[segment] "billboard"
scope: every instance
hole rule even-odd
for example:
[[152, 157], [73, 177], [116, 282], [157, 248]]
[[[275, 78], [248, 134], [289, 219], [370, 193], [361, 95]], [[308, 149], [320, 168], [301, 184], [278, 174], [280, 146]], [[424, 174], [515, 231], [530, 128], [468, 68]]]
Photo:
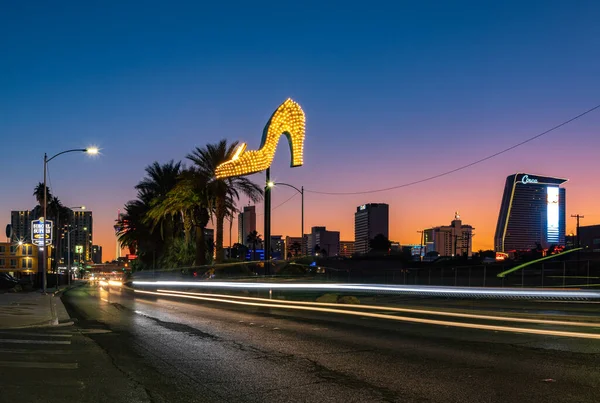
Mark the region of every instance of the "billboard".
[[559, 220], [560, 213], [559, 212], [559, 187], [549, 186], [547, 188], [547, 242], [550, 244], [555, 244], [559, 243], [560, 239]]
[[53, 240], [52, 234], [53, 232], [53, 223], [50, 219], [45, 221], [45, 244], [44, 241], [44, 221], [43, 216], [37, 220], [33, 220], [31, 223], [31, 233], [32, 243], [38, 246], [51, 245]]

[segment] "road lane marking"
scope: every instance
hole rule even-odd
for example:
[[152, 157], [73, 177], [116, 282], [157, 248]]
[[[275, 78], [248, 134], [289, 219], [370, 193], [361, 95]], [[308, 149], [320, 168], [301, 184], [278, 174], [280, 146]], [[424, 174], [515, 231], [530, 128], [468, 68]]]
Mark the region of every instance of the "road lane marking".
[[540, 319], [518, 318], [506, 316], [500, 316], [460, 313], [417, 309], [367, 305], [347, 305], [336, 303], [324, 303], [304, 301], [289, 301], [279, 300], [275, 301], [264, 298], [225, 295], [223, 294], [213, 294], [186, 292], [158, 289], [157, 291], [161, 293], [172, 293], [186, 295], [195, 295], [207, 297], [213, 297], [237, 299], [244, 300], [266, 302], [282, 304], [315, 306], [334, 307], [350, 307], [354, 309], [360, 309], [410, 313], [464, 318], [525, 323], [544, 324], [562, 326], [591, 327], [600, 328], [600, 322], [585, 322], [563, 321]]
[[0, 348], [0, 353], [13, 354], [31, 354], [35, 351], [35, 354], [46, 355], [61, 355], [72, 354], [72, 351], [68, 350], [42, 350], [34, 349], [36, 350], [28, 349], [16, 349]]
[[0, 339], [0, 343], [19, 344], [54, 344], [67, 345], [71, 344], [71, 341], [47, 340], [35, 340], [13, 339]]
[[486, 330], [514, 333], [518, 333], [567, 337], [590, 339], [600, 339], [600, 334], [548, 330], [489, 325], [456, 322], [389, 315], [338, 309], [305, 306], [272, 304], [248, 302], [214, 298], [201, 297], [171, 293], [164, 293], [139, 290], [135, 290], [136, 293], [177, 297], [182, 298], [203, 300], [217, 302], [240, 305], [309, 311], [341, 314], [353, 316], [366, 317], [391, 320], [414, 323], [437, 325], [452, 327]]
[[39, 362], [34, 362], [12, 361], [0, 361], [0, 367], [28, 368], [49, 369], [78, 369], [78, 363], [61, 363]]
[[52, 337], [59, 338], [70, 338], [73, 336], [70, 334], [59, 334], [45, 333], [23, 332], [4, 331], [0, 331], [0, 335], [8, 335], [29, 336], [45, 337], [52, 338]]

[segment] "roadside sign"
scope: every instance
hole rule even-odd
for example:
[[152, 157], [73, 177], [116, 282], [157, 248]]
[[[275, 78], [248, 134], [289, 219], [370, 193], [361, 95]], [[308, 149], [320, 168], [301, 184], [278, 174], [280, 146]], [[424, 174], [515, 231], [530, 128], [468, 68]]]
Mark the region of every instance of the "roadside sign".
[[45, 221], [45, 244], [44, 241], [44, 220], [42, 216], [39, 220], [33, 220], [31, 223], [31, 233], [32, 243], [38, 246], [51, 245], [53, 241], [53, 223], [50, 219]]
[[83, 254], [83, 245], [76, 245], [75, 248], [75, 253], [81, 254], [82, 252]]

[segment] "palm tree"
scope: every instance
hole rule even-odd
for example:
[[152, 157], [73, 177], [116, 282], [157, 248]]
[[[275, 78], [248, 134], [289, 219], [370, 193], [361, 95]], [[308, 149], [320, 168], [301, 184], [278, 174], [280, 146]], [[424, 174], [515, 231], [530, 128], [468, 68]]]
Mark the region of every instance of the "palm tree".
[[[138, 192], [136, 200], [129, 201], [125, 206], [125, 211], [117, 222], [116, 229], [119, 240], [122, 246], [137, 250], [140, 261], [149, 265], [151, 261], [154, 267], [157, 257], [161, 258], [166, 242], [168, 244], [174, 234], [173, 217], [169, 215], [165, 217], [153, 226], [148, 221], [148, 213], [154, 205], [159, 203], [177, 183], [178, 178], [181, 171], [181, 163], [172, 161], [165, 164], [153, 163], [146, 168], [146, 177], [135, 186]], [[165, 233], [169, 238], [167, 242], [163, 240]], [[161, 231], [155, 231], [156, 226], [160, 226]]]
[[239, 199], [241, 194], [250, 198], [254, 202], [259, 202], [262, 198], [262, 189], [257, 185], [245, 177], [236, 177], [221, 179], [215, 178], [215, 170], [218, 165], [232, 158], [238, 145], [238, 141], [228, 144], [226, 140], [221, 140], [219, 143], [207, 145], [203, 148], [198, 147], [186, 157], [195, 164], [196, 168], [210, 178], [208, 183], [209, 191], [214, 196], [214, 209], [216, 220], [216, 259], [217, 263], [223, 262], [224, 256], [223, 244], [224, 220], [227, 215], [234, 214], [235, 204]]
[[[44, 185], [41, 181], [34, 189], [33, 196], [35, 196], [37, 202], [39, 206], [43, 206], [44, 198]], [[47, 194], [46, 196], [47, 200], [51, 200], [52, 196], [49, 190], [47, 190]]]
[[194, 265], [201, 266], [206, 264], [206, 244], [204, 236], [205, 229], [210, 219], [213, 202], [212, 196], [208, 188], [208, 178], [196, 168], [183, 171], [177, 184], [168, 192], [164, 198], [157, 199], [152, 203], [152, 207], [147, 214], [147, 219], [154, 228], [158, 223], [166, 217], [179, 215], [183, 223], [186, 244], [190, 244], [191, 230], [195, 228], [195, 256]]
[[293, 254], [296, 257], [300, 255], [301, 251], [301, 245], [299, 242], [295, 242], [290, 245], [290, 250]]
[[[138, 191], [138, 199], [146, 203], [151, 207], [156, 204], [158, 204], [167, 197], [168, 192], [174, 188], [178, 181], [182, 169], [181, 162], [175, 162], [172, 160], [162, 165], [157, 162], [145, 167], [146, 177], [139, 182], [135, 187]], [[154, 225], [159, 227], [161, 236], [165, 239], [166, 243], [170, 243], [174, 235], [175, 231], [172, 215], [165, 215]]]
[[261, 237], [255, 229], [254, 231], [250, 232], [247, 237], [247, 241], [248, 243], [253, 245], [253, 260], [256, 261], [256, 254], [257, 244], [260, 244], [262, 241]]

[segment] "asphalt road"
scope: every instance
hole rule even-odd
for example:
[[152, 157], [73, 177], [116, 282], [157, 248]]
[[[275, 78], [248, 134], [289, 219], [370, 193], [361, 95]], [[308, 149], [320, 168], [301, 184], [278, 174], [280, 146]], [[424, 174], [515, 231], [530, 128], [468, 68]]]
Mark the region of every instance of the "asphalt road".
[[[238, 306], [204, 301], [182, 301], [166, 298], [141, 298], [116, 289], [108, 291], [90, 285], [67, 292], [63, 298], [68, 310], [78, 321], [72, 332], [70, 349], [81, 345], [78, 355], [90, 350], [89, 356], [67, 361], [61, 356], [44, 357], [49, 362], [78, 362], [77, 377], [98, 376], [81, 381], [78, 401], [193, 402], [555, 402], [597, 402], [600, 395], [600, 341], [549, 336], [531, 335], [388, 321], [379, 319], [323, 313], [291, 311], [259, 307]], [[13, 394], [24, 383], [14, 370], [2, 383], [14, 383]], [[29, 373], [35, 380], [46, 375], [35, 370], [19, 368], [21, 374]]]

